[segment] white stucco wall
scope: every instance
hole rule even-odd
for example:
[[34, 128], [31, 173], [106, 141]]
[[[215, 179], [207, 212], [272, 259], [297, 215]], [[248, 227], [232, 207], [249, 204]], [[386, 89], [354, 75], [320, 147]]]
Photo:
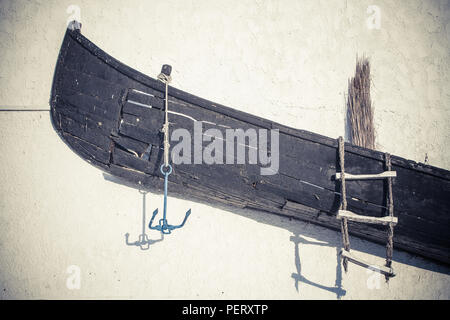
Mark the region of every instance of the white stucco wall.
[[[345, 96], [348, 78], [354, 74], [356, 54], [365, 54], [371, 59], [373, 80], [372, 93], [377, 134], [377, 148], [410, 159], [423, 162], [427, 153], [429, 164], [449, 169], [450, 119], [450, 1], [126, 1], [36, 1], [0, 1], [0, 109], [47, 109], [54, 68], [69, 15], [66, 10], [71, 4], [80, 7], [83, 34], [114, 57], [148, 75], [156, 76], [165, 62], [173, 65], [173, 86], [205, 98], [291, 126], [334, 137], [344, 134]], [[384, 298], [393, 299], [450, 299], [450, 268], [396, 250], [394, 266], [398, 275], [386, 284], [382, 278], [377, 289], [375, 278], [364, 269], [351, 264], [349, 274], [342, 273], [337, 258], [341, 238], [339, 233], [319, 227], [256, 211], [221, 208], [174, 198], [169, 199], [170, 219], [178, 220], [189, 207], [193, 209], [187, 225], [145, 251], [124, 245], [124, 233], [129, 232], [133, 241], [141, 231], [142, 197], [137, 190], [105, 180], [101, 171], [91, 166], [71, 151], [54, 132], [47, 111], [2, 112], [0, 119], [0, 298], [212, 298], [325, 299]], [[352, 247], [369, 261], [383, 263], [384, 247], [351, 237]], [[76, 265], [81, 272], [80, 289], [67, 288], [67, 267]], [[162, 204], [162, 195], [147, 194], [147, 215]], [[380, 14], [380, 29], [370, 29], [366, 23], [377, 16], [368, 6], [376, 6]], [[151, 232], [150, 237], [157, 240], [159, 234]]]

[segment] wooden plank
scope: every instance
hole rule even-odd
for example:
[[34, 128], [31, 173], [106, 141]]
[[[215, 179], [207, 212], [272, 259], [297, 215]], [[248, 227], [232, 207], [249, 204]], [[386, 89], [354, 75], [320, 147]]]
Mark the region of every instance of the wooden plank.
[[136, 89], [132, 89], [128, 92], [127, 101], [131, 101], [150, 106], [153, 108], [160, 109], [164, 109], [164, 100], [149, 93], [144, 92]]
[[[334, 176], [339, 167], [338, 162], [338, 153], [336, 148], [325, 146], [321, 144], [292, 137], [284, 134], [280, 134], [280, 172], [299, 179], [304, 180], [331, 190], [335, 188], [336, 184]], [[347, 185], [347, 194], [352, 197], [364, 200], [381, 206], [385, 200], [383, 193], [383, 181], [362, 181]], [[360, 156], [346, 153], [345, 158], [346, 170], [355, 174], [363, 174], [369, 172], [379, 172], [384, 171], [384, 165], [382, 161], [369, 161], [365, 158]]]
[[140, 127], [146, 130], [159, 130], [156, 128], [162, 128], [164, 121], [164, 112], [157, 109], [151, 109], [145, 108], [128, 103], [124, 104], [122, 111], [123, 112], [122, 117], [124, 121], [136, 126]]
[[73, 136], [69, 133], [63, 132], [64, 137], [71, 146], [76, 150], [82, 150], [87, 155], [93, 159], [97, 161], [105, 164], [109, 164], [110, 156], [110, 152], [100, 148], [92, 144], [77, 137]]
[[376, 217], [359, 215], [347, 210], [339, 210], [337, 215], [336, 218], [339, 219], [346, 218], [352, 221], [363, 223], [374, 224], [387, 225], [391, 224], [395, 225], [399, 222], [397, 217], [384, 216], [386, 217]]
[[[333, 212], [337, 212], [340, 202], [340, 196], [336, 194], [331, 190], [321, 189], [288, 177], [279, 177], [277, 181], [270, 176], [272, 179], [260, 181], [256, 184], [256, 189], [265, 191], [268, 193], [281, 196], [286, 199], [288, 204], [294, 202], [301, 206], [305, 206], [318, 212], [328, 212], [331, 217], [336, 221], [336, 216]], [[439, 234], [445, 231], [447, 227], [427, 220], [423, 220], [405, 213], [396, 211], [396, 216], [403, 222], [397, 226], [398, 235], [405, 235], [414, 232], [416, 238], [420, 238], [426, 243], [445, 243]], [[379, 215], [386, 214], [379, 208], [363, 202], [354, 200], [350, 198], [348, 201], [348, 209], [362, 214]], [[367, 226], [373, 229], [372, 232], [384, 234], [384, 229], [376, 230], [377, 225]], [[334, 225], [333, 221], [326, 219], [327, 225]], [[286, 210], [295, 211], [286, 206], [282, 210]], [[431, 233], [424, 230], [431, 230], [440, 231]], [[356, 229], [362, 227], [355, 222]], [[298, 210], [300, 214], [304, 214], [302, 210]], [[320, 217], [317, 221], [321, 221]]]
[[155, 163], [152, 163], [147, 160], [144, 160], [133, 154], [122, 150], [118, 148], [115, 148], [112, 157], [112, 163], [128, 168], [139, 171], [143, 173], [151, 173], [155, 171]]
[[[378, 179], [393, 178], [397, 176], [395, 171], [386, 171], [381, 173], [373, 174], [362, 174], [356, 175], [345, 172], [345, 179], [348, 180], [361, 180], [374, 179]], [[335, 179], [337, 180], [341, 180], [341, 172], [337, 172], [335, 175]]]
[[141, 157], [143, 153], [148, 149], [149, 144], [133, 139], [129, 137], [125, 136], [119, 134], [118, 136], [112, 136], [111, 139], [118, 145], [122, 148], [129, 151], [129, 152], [138, 154], [139, 157]]
[[382, 266], [374, 265], [365, 261], [351, 253], [347, 251], [343, 250], [340, 252], [342, 258], [346, 258], [351, 262], [358, 265], [372, 270], [376, 272], [378, 272], [391, 277], [395, 276], [395, 274], [392, 269], [385, 266]]
[[96, 128], [92, 127], [88, 128], [85, 124], [81, 124], [72, 119], [60, 114], [55, 121], [58, 122], [62, 131], [69, 133], [73, 136], [88, 142], [104, 150], [109, 150], [111, 140], [108, 136], [104, 135], [102, 131]]
[[82, 93], [89, 96], [97, 98], [103, 101], [110, 101], [115, 100], [117, 101], [120, 96], [120, 92], [124, 89], [124, 87], [111, 83], [95, 76], [89, 75], [79, 72], [71, 70], [70, 72], [66, 72], [64, 77], [62, 77], [62, 84], [63, 92], [69, 93], [71, 92]]
[[129, 123], [122, 120], [119, 127], [119, 134], [127, 136], [139, 141], [157, 146], [162, 145], [162, 134], [157, 130], [147, 130]]
[[122, 111], [124, 113], [125, 113], [137, 116], [138, 117], [145, 117], [151, 114], [151, 111], [149, 110], [153, 110], [149, 107], [145, 107], [134, 104], [127, 101], [123, 104]]
[[89, 123], [89, 126], [96, 127], [102, 130], [107, 134], [114, 132], [117, 125], [117, 121], [107, 119], [106, 117], [102, 117], [71, 105], [66, 103], [62, 99], [58, 103], [58, 111], [59, 113], [68, 117], [80, 123]]
[[[136, 84], [136, 88], [143, 84], [145, 85], [146, 90], [154, 90], [160, 93], [160, 97], [164, 97], [163, 91], [165, 86], [159, 81], [152, 79], [141, 73], [123, 64], [99, 48], [94, 44], [88, 40], [79, 32], [74, 32], [67, 30], [62, 47], [62, 51], [68, 51], [63, 49], [67, 48], [64, 44], [75, 41], [81, 47], [89, 51], [91, 55], [107, 64], [108, 66], [133, 79]], [[149, 80], [152, 85], [148, 86]]]
[[[226, 116], [213, 110], [204, 109], [169, 96], [169, 110], [194, 119], [203, 122], [204, 128], [212, 127], [223, 130], [228, 129], [241, 129], [245, 131], [249, 129], [257, 130], [264, 127], [257, 126], [244, 121]], [[187, 120], [186, 117], [177, 116], [173, 114], [169, 114], [169, 121], [175, 123], [182, 120]], [[191, 121], [188, 127], [192, 126], [192, 120], [188, 120]]]
[[149, 88], [135, 81], [123, 73], [115, 69], [110, 67], [102, 60], [91, 54], [81, 45], [76, 41], [70, 41], [68, 45], [69, 49], [64, 60], [64, 67], [69, 70], [73, 70], [91, 76], [99, 78], [113, 84], [146, 92], [160, 98], [165, 97], [162, 92]]
[[104, 101], [97, 98], [86, 95], [82, 93], [72, 91], [70, 94], [62, 92], [56, 99], [56, 103], [66, 106], [71, 106], [76, 109], [80, 110], [80, 112], [84, 112], [95, 117], [102, 118], [106, 120], [110, 120], [115, 122], [119, 119], [120, 111], [119, 113], [121, 107], [119, 101]]

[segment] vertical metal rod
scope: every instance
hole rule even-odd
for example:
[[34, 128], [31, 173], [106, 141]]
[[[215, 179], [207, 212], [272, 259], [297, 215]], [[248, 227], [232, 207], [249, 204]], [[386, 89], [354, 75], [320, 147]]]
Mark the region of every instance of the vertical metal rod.
[[164, 185], [164, 200], [163, 217], [163, 222], [164, 226], [165, 226], [167, 222], [166, 218], [167, 204], [167, 198], [168, 180], [168, 175], [166, 172], [165, 176]]

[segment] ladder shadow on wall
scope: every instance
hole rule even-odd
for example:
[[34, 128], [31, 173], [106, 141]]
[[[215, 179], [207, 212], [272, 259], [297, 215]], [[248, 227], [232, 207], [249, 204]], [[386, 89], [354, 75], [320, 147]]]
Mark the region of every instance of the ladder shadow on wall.
[[295, 280], [295, 287], [298, 293], [299, 291], [299, 281], [304, 283], [336, 294], [338, 299], [339, 299], [346, 294], [346, 290], [342, 289], [342, 265], [340, 262], [340, 255], [339, 257], [340, 248], [336, 248], [337, 257], [336, 274], [335, 286], [328, 286], [317, 283], [309, 280], [301, 274], [301, 262], [299, 250], [300, 244], [306, 245], [321, 246], [333, 246], [333, 244], [314, 241], [310, 241], [298, 234], [296, 233], [290, 237], [290, 241], [294, 242], [295, 248], [294, 254], [295, 258], [295, 265], [298, 273], [292, 273], [291, 277]]

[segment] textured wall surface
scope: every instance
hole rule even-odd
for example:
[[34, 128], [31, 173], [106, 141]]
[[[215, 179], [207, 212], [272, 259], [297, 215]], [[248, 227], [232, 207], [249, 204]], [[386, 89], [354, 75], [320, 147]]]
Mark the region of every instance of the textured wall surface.
[[[175, 198], [169, 198], [171, 219], [180, 219], [188, 207], [193, 212], [187, 225], [145, 251], [124, 245], [124, 233], [129, 232], [133, 241], [141, 231], [142, 195], [137, 190], [106, 180], [101, 171], [91, 166], [71, 151], [53, 131], [48, 112], [35, 109], [47, 109], [55, 64], [68, 19], [75, 17], [83, 23], [82, 33], [108, 53], [137, 70], [155, 77], [164, 63], [173, 65], [173, 86], [208, 99], [291, 126], [334, 137], [345, 134], [345, 94], [348, 80], [354, 73], [356, 54], [369, 56], [372, 66], [372, 90], [378, 149], [421, 162], [427, 157], [429, 164], [450, 169], [450, 129], [450, 1], [444, 1], [138, 1], [0, 1], [0, 180], [0, 297], [5, 299], [26, 298], [209, 298], [328, 299], [382, 298], [393, 299], [450, 299], [450, 268], [403, 252], [394, 252], [394, 267], [398, 275], [388, 283], [366, 269], [351, 264], [347, 274], [341, 270], [337, 254], [341, 246], [339, 233], [319, 227], [256, 211], [222, 208]], [[352, 248], [374, 264], [384, 263], [384, 246], [351, 237]], [[162, 195], [146, 194], [147, 215], [162, 204]], [[158, 233], [150, 232], [151, 239], [158, 239]], [[78, 270], [80, 274], [79, 287], [76, 280]]]

